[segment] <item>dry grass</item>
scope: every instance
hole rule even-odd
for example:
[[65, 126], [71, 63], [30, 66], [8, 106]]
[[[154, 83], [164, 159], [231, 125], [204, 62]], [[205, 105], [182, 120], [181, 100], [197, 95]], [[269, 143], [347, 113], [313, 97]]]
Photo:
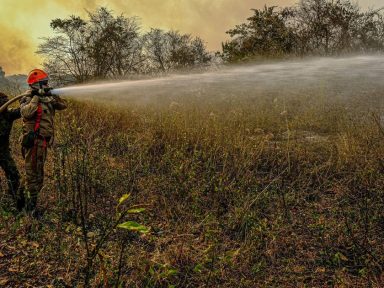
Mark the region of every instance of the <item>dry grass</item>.
[[[40, 206], [48, 208], [41, 222], [22, 216], [15, 218], [3, 207], [0, 225], [0, 283], [10, 287], [25, 286], [82, 287], [86, 264], [85, 239], [92, 248], [100, 238], [114, 213], [117, 200], [125, 193], [132, 193], [131, 204], [144, 204], [148, 212], [132, 217], [151, 228], [151, 234], [140, 236], [116, 230], [102, 247], [91, 268], [90, 287], [104, 287], [243, 287], [381, 287], [383, 283], [384, 203], [384, 135], [378, 119], [382, 103], [381, 95], [370, 95], [368, 100], [352, 96], [348, 101], [321, 96], [268, 94], [264, 96], [221, 99], [181, 98], [155, 105], [140, 106], [128, 103], [123, 107], [107, 107], [102, 104], [72, 102], [68, 111], [57, 116], [57, 139], [49, 160], [46, 185], [40, 197]], [[88, 229], [86, 240], [81, 229]]]

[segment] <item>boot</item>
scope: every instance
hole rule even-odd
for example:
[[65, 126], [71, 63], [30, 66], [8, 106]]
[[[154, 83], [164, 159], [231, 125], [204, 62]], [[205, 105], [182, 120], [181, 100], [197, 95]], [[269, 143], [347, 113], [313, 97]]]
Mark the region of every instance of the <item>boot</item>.
[[16, 200], [16, 209], [19, 211], [17, 212], [21, 212], [25, 207], [25, 200], [24, 196], [19, 196]]
[[25, 200], [24, 189], [21, 187], [20, 187], [17, 192], [15, 196], [16, 207], [19, 213], [20, 212], [25, 208], [26, 201]]
[[27, 213], [32, 215], [35, 212], [37, 204], [37, 198], [33, 197], [29, 197], [26, 202], [25, 205], [25, 210]]

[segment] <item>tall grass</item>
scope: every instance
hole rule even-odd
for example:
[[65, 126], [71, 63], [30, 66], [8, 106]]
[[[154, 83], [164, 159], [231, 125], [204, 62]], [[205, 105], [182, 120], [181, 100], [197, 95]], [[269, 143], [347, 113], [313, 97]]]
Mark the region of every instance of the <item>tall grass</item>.
[[[318, 95], [270, 95], [222, 99], [181, 98], [144, 106], [127, 103], [122, 107], [93, 103], [71, 102], [69, 110], [57, 116], [56, 144], [51, 152], [49, 179], [40, 200], [58, 218], [54, 234], [62, 236], [49, 245], [60, 247], [56, 252], [61, 267], [70, 267], [63, 281], [69, 285], [78, 285], [84, 281], [82, 274], [85, 263], [84, 238], [92, 248], [103, 233], [115, 214], [116, 202], [124, 193], [132, 193], [131, 204], [146, 206], [147, 212], [133, 217], [151, 228], [151, 234], [142, 236], [115, 230], [103, 244], [90, 272], [90, 286], [151, 287], [345, 287], [379, 287], [383, 283], [384, 203], [384, 133], [380, 123], [381, 95], [376, 94], [364, 99], [352, 95], [349, 99], [330, 99], [318, 92]], [[86, 237], [77, 238], [76, 230], [87, 230]]]

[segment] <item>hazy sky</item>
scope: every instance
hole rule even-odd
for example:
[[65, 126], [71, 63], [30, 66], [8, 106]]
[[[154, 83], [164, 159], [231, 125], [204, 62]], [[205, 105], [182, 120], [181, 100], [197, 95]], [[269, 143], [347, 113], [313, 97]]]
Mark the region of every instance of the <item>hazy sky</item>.
[[[221, 42], [226, 39], [225, 31], [242, 22], [251, 14], [250, 8], [260, 8], [265, 5], [289, 6], [297, 2], [296, 0], [108, 0], [40, 0], [36, 1], [26, 0], [0, 0], [0, 65], [7, 74], [21, 73], [25, 74], [35, 67], [39, 67], [42, 61], [35, 53], [36, 49], [41, 37], [49, 36], [51, 32], [49, 25], [50, 21], [55, 18], [64, 18], [70, 15], [77, 15], [84, 16], [87, 10], [92, 10], [96, 7], [103, 6], [113, 10], [117, 15], [122, 13], [126, 16], [138, 16], [141, 20], [142, 29], [146, 30], [151, 27], [179, 30], [181, 32], [199, 36], [205, 40], [209, 50], [220, 50]], [[384, 0], [359, 0], [359, 5], [364, 8], [384, 6]]]

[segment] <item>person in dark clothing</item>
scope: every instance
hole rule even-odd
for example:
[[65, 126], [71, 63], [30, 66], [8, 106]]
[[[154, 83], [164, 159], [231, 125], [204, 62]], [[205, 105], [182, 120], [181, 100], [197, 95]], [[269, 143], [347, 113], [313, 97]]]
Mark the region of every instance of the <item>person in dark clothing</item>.
[[[20, 108], [14, 109], [8, 108], [2, 113], [0, 113], [0, 166], [4, 171], [8, 184], [8, 191], [10, 195], [15, 202], [17, 208], [23, 206], [23, 201], [24, 197], [20, 196], [20, 193], [18, 192], [20, 184], [20, 175], [14, 160], [13, 159], [10, 152], [10, 135], [13, 123], [17, 119], [21, 118]], [[8, 96], [0, 92], [0, 107], [8, 101]]]

